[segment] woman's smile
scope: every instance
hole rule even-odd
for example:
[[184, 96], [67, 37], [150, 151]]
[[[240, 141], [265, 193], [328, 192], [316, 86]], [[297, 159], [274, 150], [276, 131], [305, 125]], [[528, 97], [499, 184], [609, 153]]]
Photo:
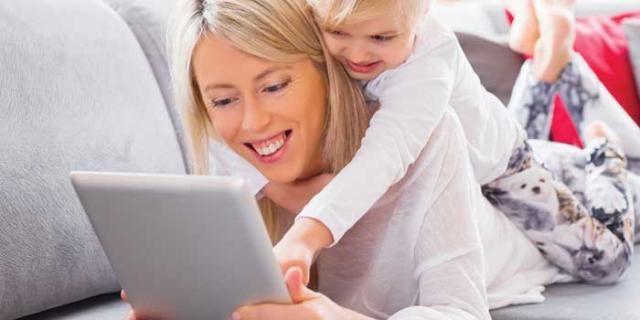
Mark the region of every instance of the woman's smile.
[[289, 129], [281, 132], [268, 138], [244, 143], [245, 146], [251, 150], [259, 161], [267, 164], [270, 163], [274, 163], [282, 159], [286, 154], [287, 148], [292, 135], [293, 130]]

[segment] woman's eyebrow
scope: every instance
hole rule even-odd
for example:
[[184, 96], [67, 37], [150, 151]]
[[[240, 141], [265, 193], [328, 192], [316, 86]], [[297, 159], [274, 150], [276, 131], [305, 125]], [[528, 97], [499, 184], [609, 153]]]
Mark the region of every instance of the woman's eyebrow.
[[216, 89], [233, 89], [234, 87], [233, 85], [229, 84], [210, 84], [205, 87], [204, 92], [207, 92]]
[[288, 65], [280, 65], [278, 66], [274, 66], [269, 68], [262, 72], [254, 78], [254, 82], [258, 82], [260, 81], [272, 73], [282, 70], [293, 70], [292, 66]]
[[[284, 70], [293, 70], [292, 66], [288, 65], [280, 65], [278, 66], [274, 66], [269, 68], [265, 70], [259, 74], [254, 78], [254, 82], [257, 82], [263, 79], [269, 75], [277, 71]], [[207, 92], [211, 90], [218, 89], [232, 89], [236, 88], [231, 84], [219, 83], [213, 83], [215, 84], [210, 84], [205, 87], [204, 92]]]

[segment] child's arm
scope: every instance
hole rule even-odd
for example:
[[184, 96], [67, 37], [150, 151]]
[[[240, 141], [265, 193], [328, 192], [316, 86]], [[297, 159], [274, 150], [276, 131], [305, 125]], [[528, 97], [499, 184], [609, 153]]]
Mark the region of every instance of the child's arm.
[[[297, 221], [279, 242], [274, 249], [274, 253], [284, 275], [292, 267], [299, 267], [302, 272], [304, 285], [308, 284], [310, 276], [310, 268], [316, 253], [328, 243], [332, 243], [332, 236], [328, 229], [320, 222], [314, 219], [302, 219]], [[324, 188], [335, 175], [331, 174], [322, 174], [306, 180], [289, 184], [268, 183], [262, 191], [267, 197], [281, 207], [294, 214], [298, 214], [309, 201], [314, 196]]]
[[302, 271], [304, 284], [308, 285], [310, 277], [310, 270], [317, 253], [328, 244], [332, 242], [332, 237], [330, 231], [320, 222], [314, 219], [308, 218], [304, 218], [296, 221], [274, 248], [274, 253], [279, 264], [283, 275], [292, 267], [299, 267]]
[[418, 48], [409, 60], [399, 67], [384, 74], [372, 84], [381, 104], [380, 108], [373, 116], [360, 148], [350, 163], [303, 209], [298, 218], [314, 218], [323, 223], [332, 233], [332, 242], [325, 245], [335, 244], [373, 205], [390, 187], [404, 176], [409, 166], [415, 161], [448, 107], [455, 74], [453, 57], [456, 53], [457, 43], [453, 34], [429, 35], [430, 42], [422, 48]]
[[449, 106], [449, 100], [454, 80], [454, 62], [452, 58], [455, 53], [457, 42], [453, 35], [433, 35], [427, 48], [415, 54], [401, 66], [387, 73], [375, 88], [381, 107], [373, 116], [361, 145], [351, 162], [344, 168], [304, 207], [293, 225], [275, 248], [276, 257], [284, 273], [290, 266], [300, 266], [306, 280], [308, 277], [311, 263], [319, 250], [338, 242], [347, 230], [353, 226], [393, 184], [400, 180], [425, 146], [431, 134]]

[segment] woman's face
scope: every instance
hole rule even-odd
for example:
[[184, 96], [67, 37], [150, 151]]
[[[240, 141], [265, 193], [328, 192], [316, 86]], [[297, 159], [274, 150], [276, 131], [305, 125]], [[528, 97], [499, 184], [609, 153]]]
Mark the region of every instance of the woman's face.
[[211, 33], [201, 39], [195, 49], [192, 62], [195, 76], [208, 116], [218, 136], [236, 152], [251, 163], [270, 181], [285, 183], [312, 176], [321, 172], [324, 167], [322, 138], [326, 106], [326, 87], [321, 73], [308, 58], [294, 63], [277, 63], [260, 59], [240, 51], [224, 38]]

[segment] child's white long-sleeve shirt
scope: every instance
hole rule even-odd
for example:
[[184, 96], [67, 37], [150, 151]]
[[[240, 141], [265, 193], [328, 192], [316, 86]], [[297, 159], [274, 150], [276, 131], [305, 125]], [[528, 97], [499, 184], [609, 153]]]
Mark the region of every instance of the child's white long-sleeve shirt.
[[[380, 101], [380, 107], [371, 120], [361, 146], [350, 163], [342, 169], [330, 183], [307, 204], [298, 216], [314, 218], [320, 221], [331, 231], [335, 244], [372, 206], [388, 188], [400, 180], [415, 161], [448, 107], [452, 107], [462, 123], [475, 176], [481, 184], [490, 182], [505, 172], [510, 157], [516, 145], [525, 139], [526, 135], [517, 122], [499, 100], [485, 89], [466, 58], [454, 34], [431, 16], [426, 16], [422, 30], [417, 37], [414, 51], [400, 67], [384, 72], [365, 86], [367, 96]], [[258, 171], [243, 159], [236, 155], [220, 142], [214, 142], [213, 153], [217, 166], [211, 168], [211, 173], [245, 177], [252, 191], [258, 193], [268, 182]], [[221, 167], [231, 168], [230, 172], [218, 172]], [[441, 170], [436, 166], [431, 170]]]
[[465, 56], [454, 34], [434, 18], [429, 16], [417, 38], [414, 51], [402, 65], [392, 70], [386, 71], [367, 84], [365, 89], [368, 96], [380, 102], [380, 108], [374, 115], [360, 147], [352, 161], [318, 194], [307, 204], [298, 216], [315, 218], [325, 224], [332, 233], [335, 244], [391, 186], [402, 178], [423, 149], [447, 107], [451, 106], [461, 121], [467, 138], [470, 157], [476, 179], [482, 184], [488, 183], [504, 173], [516, 145], [525, 139], [526, 135], [517, 122], [498, 99], [484, 88]]

